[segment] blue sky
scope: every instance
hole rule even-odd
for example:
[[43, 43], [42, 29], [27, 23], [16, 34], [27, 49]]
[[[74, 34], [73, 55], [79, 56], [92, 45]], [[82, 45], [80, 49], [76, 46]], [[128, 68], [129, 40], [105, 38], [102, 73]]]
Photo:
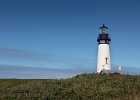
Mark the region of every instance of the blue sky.
[[65, 77], [69, 77], [86, 72], [96, 72], [97, 55], [97, 51], [98, 47], [97, 39], [99, 32], [99, 28], [104, 24], [109, 28], [108, 32], [111, 38], [110, 47], [112, 68], [117, 69], [118, 65], [122, 65], [122, 70], [127, 73], [140, 74], [140, 38], [139, 40], [140, 34], [140, 11], [139, 13], [140, 5], [140, 0], [75, 0], [0, 0], [0, 77], [3, 78], [50, 78]]

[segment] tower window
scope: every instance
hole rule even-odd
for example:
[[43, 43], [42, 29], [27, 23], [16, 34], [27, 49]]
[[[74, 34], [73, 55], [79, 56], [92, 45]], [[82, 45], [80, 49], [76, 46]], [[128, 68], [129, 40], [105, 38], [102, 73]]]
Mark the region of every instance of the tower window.
[[100, 43], [105, 43], [105, 40], [100, 40]]
[[108, 62], [108, 58], [105, 58], [106, 65]]

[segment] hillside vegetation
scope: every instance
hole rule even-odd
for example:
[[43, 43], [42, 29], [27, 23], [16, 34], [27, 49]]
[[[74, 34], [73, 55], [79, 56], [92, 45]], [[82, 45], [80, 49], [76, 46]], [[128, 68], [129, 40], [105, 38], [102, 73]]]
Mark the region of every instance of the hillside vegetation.
[[75, 77], [67, 79], [0, 79], [0, 100], [140, 100], [140, 75], [129, 75], [109, 74], [88, 74], [84, 74], [75, 76]]

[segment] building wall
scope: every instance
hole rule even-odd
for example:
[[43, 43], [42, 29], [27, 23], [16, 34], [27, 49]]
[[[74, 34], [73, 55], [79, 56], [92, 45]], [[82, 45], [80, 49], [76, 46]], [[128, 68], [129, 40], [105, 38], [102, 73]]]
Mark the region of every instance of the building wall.
[[99, 44], [98, 47], [98, 53], [97, 66], [97, 72], [99, 72], [100, 73], [102, 69], [109, 70], [111, 70], [111, 66], [110, 55], [109, 44]]

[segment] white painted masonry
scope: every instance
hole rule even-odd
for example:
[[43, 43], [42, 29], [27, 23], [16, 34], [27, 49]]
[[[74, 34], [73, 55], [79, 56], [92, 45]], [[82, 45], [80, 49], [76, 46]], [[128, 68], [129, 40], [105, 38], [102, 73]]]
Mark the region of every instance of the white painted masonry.
[[107, 70], [111, 70], [111, 66], [110, 53], [109, 44], [99, 44], [98, 47], [98, 52], [97, 65], [97, 72], [99, 73], [102, 72], [100, 71], [104, 69]]

